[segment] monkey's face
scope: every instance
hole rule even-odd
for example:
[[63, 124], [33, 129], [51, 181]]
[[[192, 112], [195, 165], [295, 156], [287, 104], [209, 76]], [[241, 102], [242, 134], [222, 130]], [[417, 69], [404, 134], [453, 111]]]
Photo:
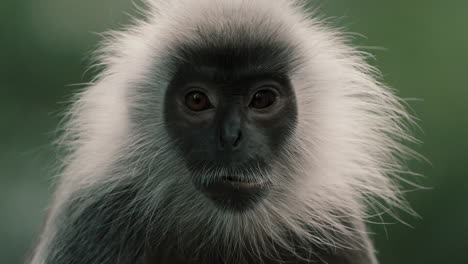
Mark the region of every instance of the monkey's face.
[[165, 123], [170, 135], [178, 145], [178, 150], [182, 155], [191, 174], [191, 179], [197, 189], [221, 208], [243, 210], [251, 207], [264, 196], [268, 194], [268, 190], [273, 184], [270, 173], [270, 164], [276, 162], [285, 141], [293, 130], [297, 116], [297, 110], [294, 92], [287, 77], [277, 74], [256, 74], [243, 76], [231, 71], [223, 71], [210, 67], [189, 67], [179, 69], [168, 88], [165, 100]]

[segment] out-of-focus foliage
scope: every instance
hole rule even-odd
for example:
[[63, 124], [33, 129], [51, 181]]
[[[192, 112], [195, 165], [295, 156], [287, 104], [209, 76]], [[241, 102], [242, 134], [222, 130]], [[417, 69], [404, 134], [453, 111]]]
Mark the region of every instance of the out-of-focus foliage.
[[[387, 216], [378, 221], [391, 222], [385, 228], [378, 224], [371, 226], [382, 264], [407, 263], [415, 264], [466, 263], [468, 252], [468, 130], [468, 1], [462, 0], [394, 0], [390, 1], [358, 0], [350, 1], [344, 0], [326, 1], [322, 0], [312, 4], [328, 17], [331, 24], [344, 27], [348, 32], [358, 32], [353, 39], [356, 45], [368, 47], [382, 47], [366, 49], [378, 58], [370, 62], [384, 72], [384, 82], [397, 89], [400, 97], [422, 99], [408, 101], [424, 132], [415, 129], [415, 135], [425, 143], [414, 147], [432, 163], [414, 162], [410, 168], [426, 176], [413, 181], [434, 189], [408, 192], [407, 196], [413, 207], [423, 218], [419, 219], [401, 213], [402, 217], [411, 227], [402, 224]], [[21, 263], [43, 220], [47, 203], [51, 199], [55, 160], [59, 158], [52, 145], [60, 118], [58, 113], [63, 112], [71, 95], [78, 87], [70, 85], [88, 82], [93, 75], [84, 73], [89, 65], [89, 56], [101, 38], [96, 33], [118, 28], [130, 20], [128, 14], [138, 15], [130, 0], [1, 0], [0, 5], [0, 237], [0, 263]]]

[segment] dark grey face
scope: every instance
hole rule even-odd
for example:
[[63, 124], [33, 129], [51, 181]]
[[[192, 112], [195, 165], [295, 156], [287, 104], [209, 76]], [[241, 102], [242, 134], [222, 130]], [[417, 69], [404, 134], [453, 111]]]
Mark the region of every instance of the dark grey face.
[[208, 67], [190, 68], [180, 69], [171, 83], [165, 99], [165, 120], [170, 134], [179, 145], [182, 154], [191, 172], [195, 186], [217, 204], [225, 208], [245, 209], [267, 193], [269, 182], [269, 171], [270, 161], [276, 157], [282, 145], [294, 127], [297, 111], [294, 93], [287, 76], [268, 74], [245, 76], [238, 78], [229, 77], [213, 68]]
[[297, 117], [297, 107], [293, 88], [287, 74], [293, 67], [291, 48], [281, 43], [272, 42], [268, 45], [252, 44], [244, 46], [216, 46], [193, 49], [192, 45], [182, 46], [174, 51], [182, 58], [173, 68], [173, 77], [166, 93], [164, 111], [166, 128], [176, 144], [190, 171], [194, 185], [220, 208], [243, 210], [250, 208], [259, 200], [267, 194], [271, 181], [270, 171], [273, 162], [282, 162], [277, 159], [284, 143], [294, 129]]

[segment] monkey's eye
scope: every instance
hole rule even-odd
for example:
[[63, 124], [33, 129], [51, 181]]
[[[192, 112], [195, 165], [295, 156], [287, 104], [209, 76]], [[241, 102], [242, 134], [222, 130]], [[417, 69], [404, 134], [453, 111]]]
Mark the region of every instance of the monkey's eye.
[[252, 107], [256, 109], [263, 109], [268, 107], [272, 105], [276, 100], [276, 95], [273, 91], [269, 90], [259, 90], [253, 97], [251, 102], [250, 103], [250, 107]]
[[185, 103], [188, 108], [193, 111], [202, 111], [207, 109], [211, 107], [211, 104], [208, 97], [205, 93], [198, 91], [194, 91], [189, 93], [188, 93], [185, 98]]

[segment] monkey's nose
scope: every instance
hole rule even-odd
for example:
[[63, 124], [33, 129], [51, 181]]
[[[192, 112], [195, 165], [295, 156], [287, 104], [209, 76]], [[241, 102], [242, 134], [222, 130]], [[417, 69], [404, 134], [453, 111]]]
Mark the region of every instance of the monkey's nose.
[[239, 146], [240, 143], [242, 138], [242, 133], [240, 129], [229, 129], [223, 128], [223, 130], [220, 136], [221, 148], [224, 149], [228, 148], [233, 149], [234, 149]]
[[221, 120], [220, 124], [219, 143], [221, 150], [233, 150], [237, 148], [240, 144], [242, 140], [242, 119], [241, 114], [238, 109], [234, 108], [235, 109], [229, 109], [225, 114]]

